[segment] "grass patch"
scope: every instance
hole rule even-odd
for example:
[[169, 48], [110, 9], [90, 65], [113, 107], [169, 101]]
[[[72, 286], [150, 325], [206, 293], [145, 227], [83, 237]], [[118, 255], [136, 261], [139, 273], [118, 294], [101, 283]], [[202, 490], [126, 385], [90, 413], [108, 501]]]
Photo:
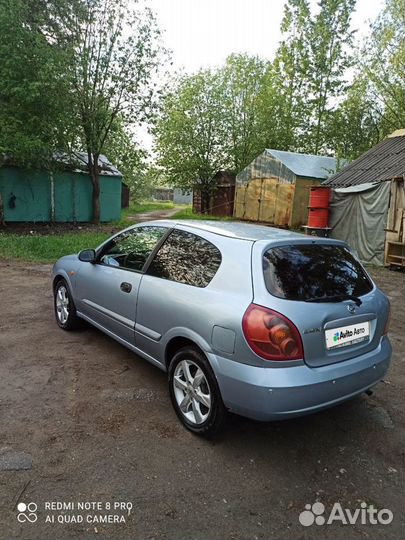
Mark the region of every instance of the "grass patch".
[[[0, 232], [0, 258], [15, 259], [40, 263], [52, 263], [64, 255], [76, 253], [85, 248], [94, 248], [111, 236], [113, 229], [122, 229], [130, 225], [134, 224], [134, 220], [129, 220], [128, 217], [147, 212], [171, 209], [175, 206], [172, 201], [157, 202], [153, 201], [143, 201], [131, 204], [129, 208], [124, 210], [120, 220], [113, 223], [101, 224], [94, 232], [87, 230], [83, 231], [79, 230], [71, 232], [62, 231], [56, 234], [19, 234]], [[191, 206], [186, 206], [173, 216], [174, 219], [195, 220], [232, 220], [228, 217], [218, 217], [201, 214], [193, 214]]]
[[197, 220], [228, 221], [232, 221], [233, 217], [215, 216], [205, 214], [201, 214], [193, 213], [192, 206], [188, 206], [171, 216], [171, 219]]
[[174, 208], [174, 204], [173, 201], [142, 201], [136, 202], [130, 204], [129, 208], [124, 209], [123, 213], [127, 215], [143, 213], [151, 211], [156, 211], [170, 209]]
[[52, 263], [62, 256], [67, 254], [76, 253], [85, 248], [95, 248], [112, 234], [108, 232], [96, 232], [92, 233], [69, 233], [58, 235], [20, 235], [0, 233], [0, 257], [11, 259], [19, 259], [31, 262], [48, 263]]
[[64, 255], [78, 252], [83, 249], [96, 247], [112, 235], [112, 229], [123, 229], [136, 223], [127, 217], [147, 212], [171, 209], [175, 206], [172, 201], [141, 201], [130, 204], [129, 208], [123, 210], [120, 221], [100, 224], [95, 232], [78, 230], [74, 232], [62, 232], [58, 234], [26, 234], [0, 233], [0, 257], [8, 259], [15, 259], [39, 263], [52, 263]]

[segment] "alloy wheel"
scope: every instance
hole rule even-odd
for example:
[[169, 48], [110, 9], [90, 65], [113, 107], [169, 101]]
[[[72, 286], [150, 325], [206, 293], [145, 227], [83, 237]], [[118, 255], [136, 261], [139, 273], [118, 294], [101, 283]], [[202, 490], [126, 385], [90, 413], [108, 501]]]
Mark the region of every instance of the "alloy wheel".
[[203, 371], [197, 364], [190, 360], [183, 360], [176, 366], [173, 381], [173, 385], [174, 395], [180, 411], [185, 418], [190, 422], [197, 425], [204, 423], [207, 419], [210, 413], [211, 409], [212, 394], [206, 377]]
[[62, 285], [57, 289], [56, 300], [56, 310], [58, 319], [62, 325], [66, 323], [68, 319], [69, 315], [69, 299], [66, 287]]

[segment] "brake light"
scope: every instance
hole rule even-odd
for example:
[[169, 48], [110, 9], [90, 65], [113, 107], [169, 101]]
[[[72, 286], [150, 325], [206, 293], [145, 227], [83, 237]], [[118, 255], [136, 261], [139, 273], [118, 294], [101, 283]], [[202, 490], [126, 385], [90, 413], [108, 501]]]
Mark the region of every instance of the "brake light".
[[390, 320], [391, 316], [391, 306], [389, 300], [388, 301], [388, 312], [386, 321], [383, 333], [383, 335], [387, 335], [389, 331]]
[[301, 337], [298, 330], [292, 322], [284, 316], [273, 310], [255, 304], [251, 304], [246, 311], [243, 317], [242, 326], [244, 335], [251, 349], [262, 358], [277, 361], [294, 360], [303, 359], [303, 350]]

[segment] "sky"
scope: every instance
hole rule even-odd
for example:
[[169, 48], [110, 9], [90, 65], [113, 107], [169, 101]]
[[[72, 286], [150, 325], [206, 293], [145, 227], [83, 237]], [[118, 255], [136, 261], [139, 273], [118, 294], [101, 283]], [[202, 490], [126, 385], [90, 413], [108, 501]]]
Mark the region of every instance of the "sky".
[[[274, 56], [280, 37], [280, 25], [283, 13], [284, 0], [148, 0], [144, 3], [150, 6], [157, 16], [160, 26], [164, 31], [165, 46], [172, 50], [173, 67], [177, 69], [184, 68], [186, 72], [193, 72], [203, 67], [214, 67], [222, 64], [229, 54], [244, 52], [271, 60]], [[383, 0], [357, 0], [357, 5], [353, 20], [353, 29], [357, 28], [362, 36], [367, 35], [368, 29], [367, 20], [374, 20], [383, 7]], [[316, 8], [316, 0], [311, 0], [311, 4]]]

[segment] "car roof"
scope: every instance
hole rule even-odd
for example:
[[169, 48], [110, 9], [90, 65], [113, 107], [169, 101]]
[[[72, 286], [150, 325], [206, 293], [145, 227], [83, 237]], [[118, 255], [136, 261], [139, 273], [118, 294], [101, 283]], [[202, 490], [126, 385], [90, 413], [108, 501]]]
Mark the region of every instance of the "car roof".
[[155, 225], [175, 227], [179, 225], [189, 228], [205, 231], [227, 237], [253, 241], [264, 240], [282, 240], [286, 238], [301, 238], [306, 235], [300, 233], [268, 226], [258, 225], [243, 222], [233, 221], [199, 220], [157, 220], [141, 223], [138, 225]]

